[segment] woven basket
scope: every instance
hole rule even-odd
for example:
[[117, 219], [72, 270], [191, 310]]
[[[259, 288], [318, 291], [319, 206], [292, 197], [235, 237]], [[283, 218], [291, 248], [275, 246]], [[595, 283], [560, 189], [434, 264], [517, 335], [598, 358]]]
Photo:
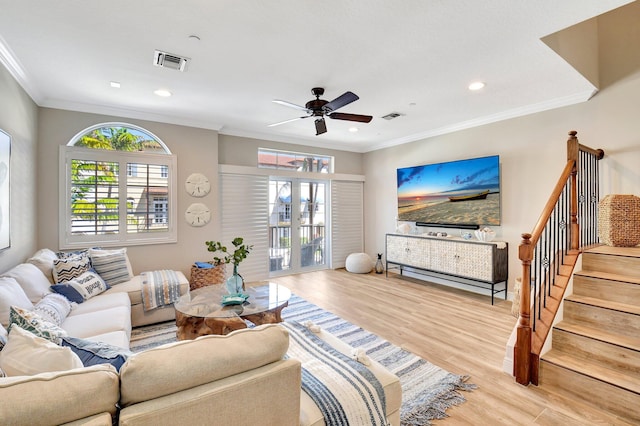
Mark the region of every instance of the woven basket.
[[620, 195], [612, 194], [605, 197], [600, 201], [598, 215], [598, 234], [600, 242], [610, 246], [625, 247], [632, 247], [640, 244], [640, 198], [633, 195]]
[[206, 286], [224, 283], [226, 278], [226, 264], [221, 264], [213, 268], [199, 268], [195, 265], [192, 265], [191, 269], [190, 284], [190, 290], [192, 290]]

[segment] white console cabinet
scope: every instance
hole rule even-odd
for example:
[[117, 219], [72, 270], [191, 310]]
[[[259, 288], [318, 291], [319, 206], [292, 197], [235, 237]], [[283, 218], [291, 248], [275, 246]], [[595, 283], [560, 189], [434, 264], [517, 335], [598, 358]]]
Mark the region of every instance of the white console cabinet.
[[470, 285], [486, 288], [491, 288], [491, 301], [493, 305], [495, 293], [504, 292], [506, 300], [507, 294], [508, 264], [508, 254], [507, 243], [501, 242], [489, 242], [469, 241], [457, 238], [436, 237], [412, 235], [386, 234], [386, 264], [388, 273], [390, 265], [395, 265], [402, 273], [404, 268], [411, 268], [413, 272], [424, 273], [430, 272], [447, 275], [451, 278], [460, 278], [459, 282]]

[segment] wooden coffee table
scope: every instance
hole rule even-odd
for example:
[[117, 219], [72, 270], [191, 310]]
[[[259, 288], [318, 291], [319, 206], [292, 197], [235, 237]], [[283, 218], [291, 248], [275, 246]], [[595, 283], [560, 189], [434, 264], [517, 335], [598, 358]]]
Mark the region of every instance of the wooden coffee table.
[[228, 293], [224, 285], [211, 285], [194, 290], [180, 298], [174, 305], [176, 313], [177, 336], [178, 340], [194, 339], [200, 336], [214, 334], [227, 334], [232, 331], [239, 329], [248, 328], [245, 319], [257, 325], [281, 322], [281, 310], [287, 306], [291, 293], [289, 289], [275, 283], [257, 283], [249, 284], [244, 292], [250, 296], [243, 304], [237, 305], [221, 306], [222, 297]]

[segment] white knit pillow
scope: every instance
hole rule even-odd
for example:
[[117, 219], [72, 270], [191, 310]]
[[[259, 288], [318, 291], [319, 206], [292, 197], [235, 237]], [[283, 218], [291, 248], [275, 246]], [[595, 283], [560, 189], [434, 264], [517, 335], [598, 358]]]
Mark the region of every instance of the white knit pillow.
[[72, 308], [70, 301], [64, 296], [60, 294], [53, 293], [47, 295], [39, 302], [34, 306], [34, 311], [39, 314], [42, 318], [59, 326], [61, 325], [69, 314]]

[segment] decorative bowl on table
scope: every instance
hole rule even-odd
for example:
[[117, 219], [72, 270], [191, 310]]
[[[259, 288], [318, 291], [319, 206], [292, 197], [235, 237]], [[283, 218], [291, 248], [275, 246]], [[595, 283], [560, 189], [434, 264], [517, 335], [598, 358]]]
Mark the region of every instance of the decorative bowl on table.
[[222, 297], [221, 305], [225, 306], [242, 304], [249, 298], [249, 294], [239, 293], [235, 293], [233, 294], [228, 294]]
[[476, 237], [479, 241], [488, 242], [492, 241], [495, 237], [495, 231], [494, 231], [489, 228], [486, 227], [475, 231], [475, 235]]

